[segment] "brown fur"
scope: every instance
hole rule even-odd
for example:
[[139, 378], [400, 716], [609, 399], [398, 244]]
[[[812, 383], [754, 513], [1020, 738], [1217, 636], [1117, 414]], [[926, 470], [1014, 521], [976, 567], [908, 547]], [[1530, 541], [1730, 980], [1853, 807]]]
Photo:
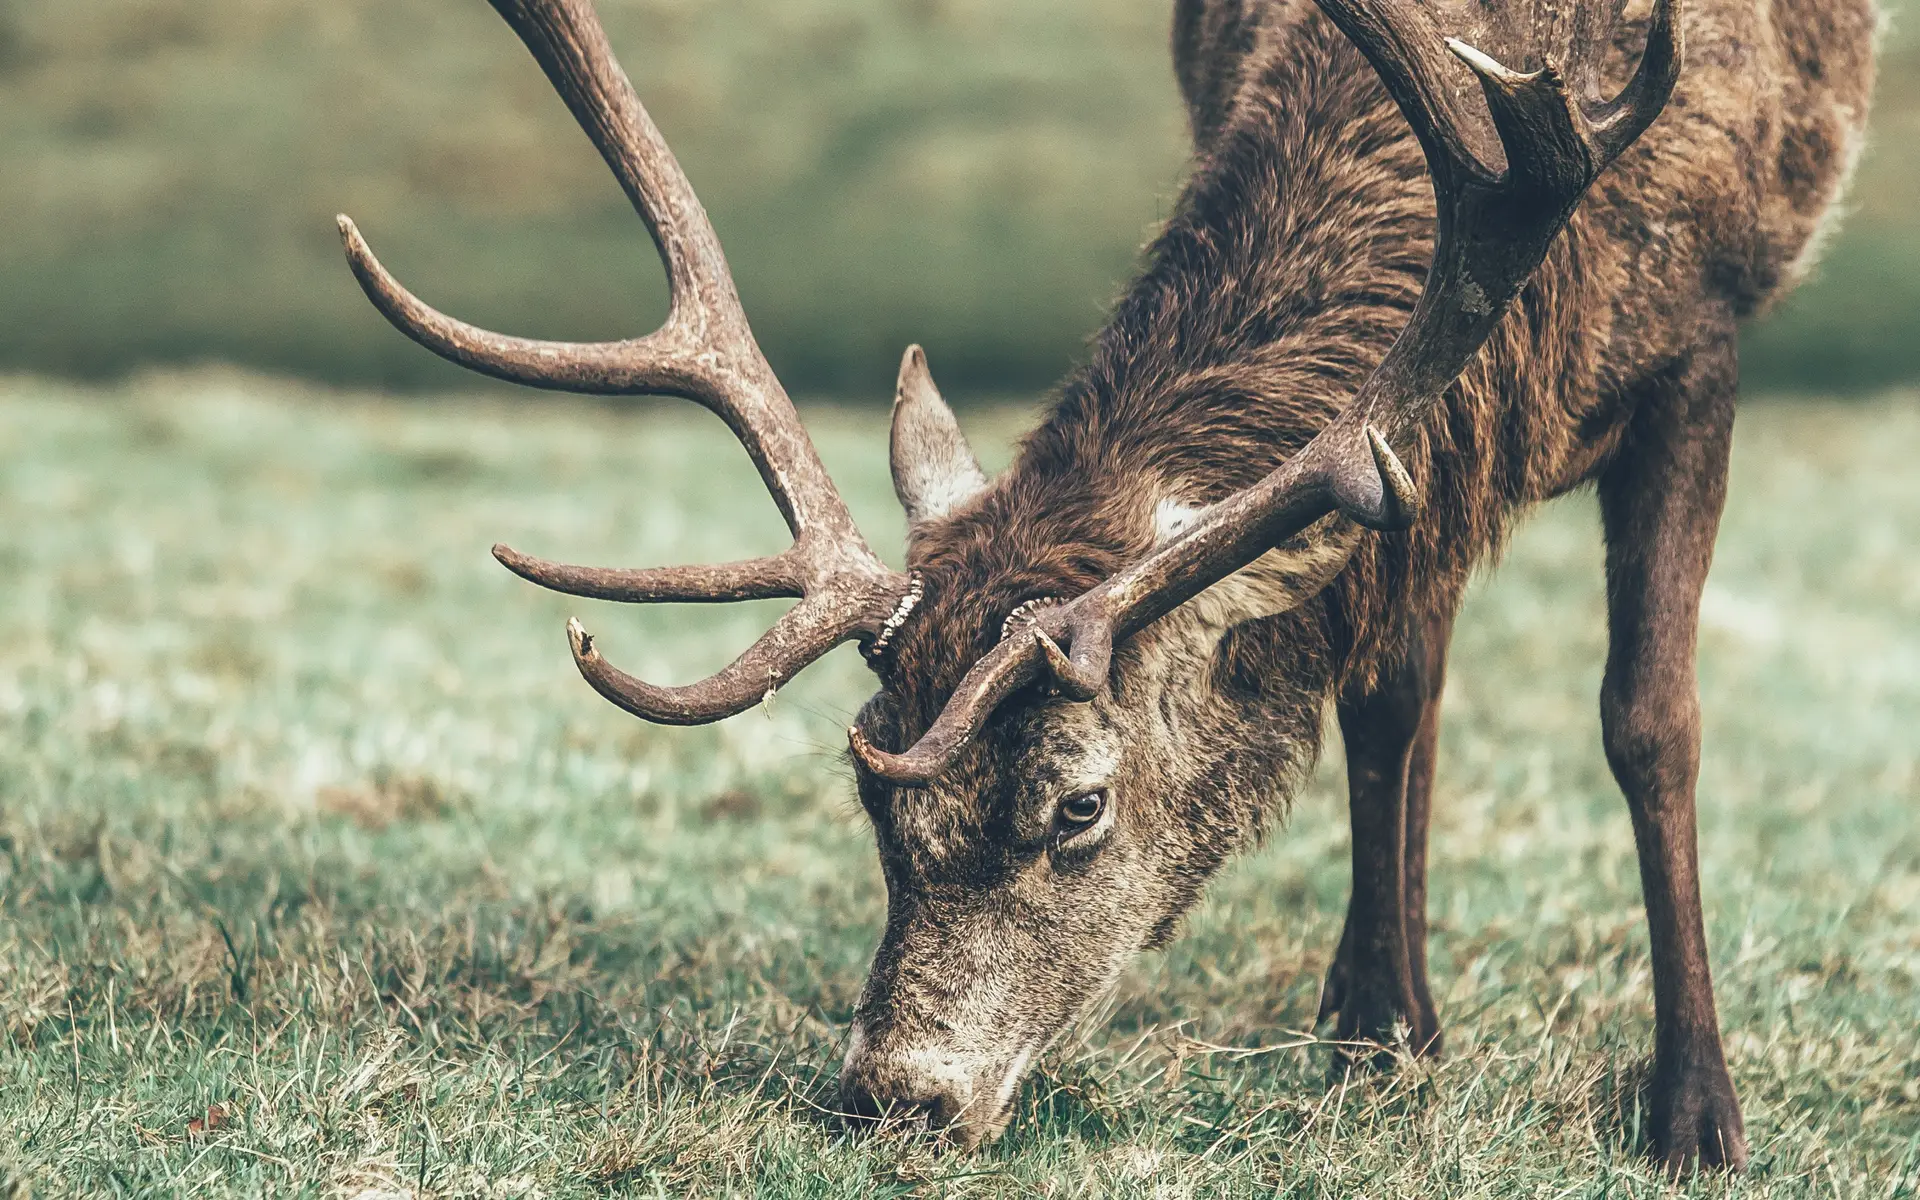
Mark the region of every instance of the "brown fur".
[[[1648, 604], [1690, 616], [1718, 515], [1717, 453], [1731, 416], [1733, 322], [1763, 309], [1805, 273], [1807, 248], [1836, 202], [1861, 138], [1873, 76], [1871, 0], [1693, 0], [1686, 9], [1686, 68], [1665, 114], [1597, 183], [1492, 340], [1402, 455], [1429, 501], [1407, 534], [1361, 533], [1344, 571], [1305, 604], [1284, 599], [1258, 570], [1223, 584], [1122, 648], [1112, 700], [1067, 707], [1034, 696], [999, 713], [949, 784], [894, 790], [862, 775], [892, 894], [890, 925], [861, 1007], [862, 1055], [848, 1058], [854, 1097], [906, 1094], [871, 1045], [931, 1036], [960, 979], [999, 971], [1030, 1004], [1018, 1021], [982, 1000], [981, 1028], [1011, 1022], [1049, 1036], [1084, 1008], [1123, 952], [1162, 940], [1219, 863], [1255, 837], [1317, 755], [1322, 713], [1339, 697], [1355, 775], [1356, 899], [1328, 997], [1351, 1034], [1410, 1018], [1418, 1047], [1438, 1045], [1423, 964], [1424, 855], [1425, 808], [1446, 630], [1472, 568], [1494, 559], [1513, 520], [1532, 504], [1599, 480], [1607, 509], [1617, 662], [1609, 667], [1609, 749], [1641, 831], [1656, 960], [1697, 981], [1657, 986], [1664, 1068], [1679, 1072], [1654, 1140], [1668, 1159], [1744, 1157], [1730, 1086], [1673, 1063], [1705, 1056], [1712, 1007], [1704, 956], [1687, 931], [1700, 906], [1691, 879], [1691, 761], [1652, 745], [1687, 721], [1692, 645], [1632, 656]], [[1156, 503], [1211, 503], [1265, 475], [1329, 422], [1406, 324], [1431, 255], [1434, 203], [1420, 149], [1362, 57], [1306, 0], [1178, 0], [1173, 48], [1197, 143], [1194, 174], [1141, 274], [1012, 466], [966, 509], [914, 527], [908, 557], [927, 589], [861, 722], [878, 742], [911, 743], [1022, 600], [1078, 595], [1152, 547]], [[1119, 838], [1140, 834], [1126, 866], [1080, 865], [1068, 891], [1033, 833], [1050, 788], [1073, 787], [1074, 749], [1106, 736], [1134, 761]], [[1644, 3], [1617, 37], [1616, 86], [1644, 43]], [[1696, 518], [1660, 510], [1645, 491], [1698, 485]], [[1671, 541], [1687, 569], [1635, 568], [1635, 549]], [[1103, 870], [1122, 907], [1088, 899]], [[1369, 821], [1394, 831], [1369, 851]], [[1481, 29], [1468, 11], [1451, 28]]]

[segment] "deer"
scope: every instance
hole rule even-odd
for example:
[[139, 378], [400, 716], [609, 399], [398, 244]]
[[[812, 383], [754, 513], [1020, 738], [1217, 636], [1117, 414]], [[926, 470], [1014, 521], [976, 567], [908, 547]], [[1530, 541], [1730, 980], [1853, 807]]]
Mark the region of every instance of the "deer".
[[349, 263], [370, 301], [397, 329], [443, 357], [500, 380], [579, 393], [684, 397], [719, 415], [750, 457], [794, 539], [786, 551], [746, 562], [631, 570], [571, 566], [495, 546], [498, 561], [532, 583], [578, 596], [642, 604], [788, 598], [796, 604], [728, 667], [690, 686], [651, 685], [615, 667], [576, 619], [567, 628], [576, 668], [605, 699], [647, 722], [690, 726], [744, 713], [841, 642], [856, 642], [879, 682], [848, 735], [856, 791], [874, 832], [887, 894], [885, 928], [850, 1020], [839, 1099], [850, 1120], [901, 1118], [965, 1149], [997, 1136], [1035, 1059], [1104, 997], [1138, 954], [1167, 944], [1216, 871], [1283, 817], [1337, 723], [1345, 753], [1352, 837], [1352, 894], [1317, 1016], [1333, 1023], [1340, 1072], [1441, 1052], [1443, 1041], [1427, 969], [1427, 843], [1449, 635], [1468, 577], [1533, 505], [1590, 487], [1602, 514], [1610, 644], [1600, 699], [1605, 753], [1631, 812], [1651, 948], [1654, 1024], [1645, 1149], [1670, 1169], [1743, 1166], [1750, 1153], [1716, 1015], [1695, 840], [1701, 720], [1695, 670], [1698, 612], [1726, 487], [1737, 387], [1737, 329], [1804, 278], [1834, 217], [1868, 114], [1877, 19], [1871, 0], [1445, 0], [1175, 0], [1171, 44], [1194, 143], [1190, 175], [1136, 275], [1008, 469], [989, 479], [915, 346], [904, 355], [891, 419], [891, 472], [908, 523], [904, 570], [889, 568], [863, 539], [752, 333], [711, 221], [611, 50], [590, 0], [489, 0], [533, 55], [633, 202], [663, 261], [672, 303], [661, 328], [633, 341], [546, 343], [487, 332], [429, 308], [382, 267], [351, 220], [339, 218]]

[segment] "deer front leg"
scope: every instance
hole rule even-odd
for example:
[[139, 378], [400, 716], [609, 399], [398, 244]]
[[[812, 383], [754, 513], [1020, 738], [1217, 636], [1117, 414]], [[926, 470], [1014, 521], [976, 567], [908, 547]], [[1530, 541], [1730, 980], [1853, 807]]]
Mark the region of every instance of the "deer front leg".
[[1610, 647], [1601, 700], [1606, 755], [1631, 809], [1651, 941], [1656, 1029], [1654, 1068], [1649, 1098], [1650, 1152], [1677, 1174], [1694, 1162], [1740, 1168], [1748, 1158], [1740, 1109], [1724, 1060], [1708, 960], [1698, 870], [1695, 801], [1701, 735], [1695, 664], [1699, 604], [1725, 495], [1737, 371], [1731, 332], [1700, 349], [1660, 390], [1643, 398], [1625, 450], [1600, 481], [1600, 496], [1607, 546]]
[[[1441, 1033], [1427, 978], [1426, 851], [1440, 707], [1452, 613], [1428, 621], [1410, 643], [1404, 661], [1384, 673], [1371, 693], [1341, 703], [1339, 713], [1347, 757], [1353, 839], [1353, 891], [1339, 947], [1322, 991], [1319, 1022], [1338, 1014], [1337, 1037], [1391, 1043], [1397, 1026], [1405, 1025], [1409, 1047], [1418, 1054], [1439, 1054]], [[1335, 1069], [1344, 1068], [1352, 1056], [1341, 1054]]]

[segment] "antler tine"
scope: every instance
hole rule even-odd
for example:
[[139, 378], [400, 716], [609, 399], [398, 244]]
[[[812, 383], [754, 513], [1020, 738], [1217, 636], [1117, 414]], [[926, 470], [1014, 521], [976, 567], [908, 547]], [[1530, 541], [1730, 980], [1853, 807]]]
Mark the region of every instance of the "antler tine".
[[519, 553], [502, 543], [493, 546], [493, 557], [520, 577], [549, 589], [582, 597], [628, 603], [707, 603], [802, 597], [806, 593], [793, 551], [742, 562], [636, 570], [586, 567], [562, 564]]
[[739, 563], [632, 571], [569, 566], [494, 548], [501, 563], [532, 582], [577, 595], [631, 602], [712, 602], [799, 596], [803, 600], [729, 668], [686, 688], [657, 688], [607, 665], [576, 621], [571, 632], [579, 669], [605, 697], [645, 719], [678, 725], [716, 720], [753, 706], [770, 689], [845, 639], [874, 636], [908, 582], [884, 566], [861, 538], [784, 389], [753, 338], [716, 233], [690, 183], [616, 60], [590, 0], [488, 0], [526, 45], [616, 176], [651, 234], [668, 279], [671, 311], [660, 330], [632, 340], [590, 344], [538, 341], [492, 333], [442, 314], [415, 297], [382, 266], [350, 219], [339, 218], [349, 263], [371, 301], [400, 331], [442, 356], [482, 373], [532, 386], [600, 394], [667, 394], [696, 401], [720, 416], [745, 448], [793, 535], [793, 545], [781, 554]]
[[670, 394], [705, 404], [712, 385], [690, 354], [669, 343], [681, 340], [664, 330], [645, 338], [619, 342], [579, 343], [534, 340], [491, 332], [447, 315], [425, 303], [404, 286], [378, 260], [355, 223], [343, 213], [337, 219], [349, 266], [376, 309], [409, 338], [454, 363], [504, 381], [553, 390], [602, 395]]
[[796, 674], [845, 640], [872, 636], [905, 580], [890, 575], [860, 595], [832, 594], [804, 599], [725, 669], [697, 683], [679, 687], [654, 686], [623, 672], [599, 655], [595, 641], [576, 618], [569, 621], [568, 632], [575, 662], [582, 676], [606, 699], [635, 716], [660, 725], [703, 725], [742, 713], [766, 701]]
[[684, 725], [708, 724], [744, 712], [767, 699], [796, 672], [857, 632], [870, 632], [867, 621], [838, 612], [830, 600], [803, 600], [731, 664], [706, 680], [683, 687], [661, 687], [639, 680], [607, 662], [598, 652], [595, 640], [575, 618], [568, 622], [568, 637], [578, 671], [603, 697], [629, 713], [655, 724]]
[[1443, 175], [1450, 185], [1456, 171], [1489, 182], [1499, 175], [1498, 148], [1486, 139], [1482, 125], [1462, 102], [1457, 70], [1446, 50], [1446, 40], [1424, 5], [1406, 0], [1316, 0], [1322, 10], [1364, 54], [1417, 137], [1439, 185]]
[[[1647, 48], [1631, 82], [1613, 102], [1589, 102], [1569, 94], [1563, 71], [1584, 75], [1606, 46], [1606, 35], [1593, 34], [1591, 17], [1577, 19], [1569, 47], [1549, 49], [1539, 70], [1518, 73], [1458, 39], [1447, 39], [1446, 49], [1476, 75], [1503, 152], [1505, 169], [1490, 179], [1471, 172], [1454, 174], [1427, 143], [1439, 222], [1433, 263], [1412, 320], [1337, 425], [1375, 421], [1392, 438], [1415, 426], [1472, 359], [1546, 253], [1592, 181], [1659, 115], [1677, 79], [1682, 50], [1675, 0], [1657, 0]], [[1341, 7], [1382, 4], [1391, 0], [1319, 0], [1331, 15]]]
[[1005, 639], [970, 669], [933, 723], [914, 745], [899, 754], [877, 748], [857, 725], [848, 729], [850, 748], [854, 756], [873, 773], [896, 784], [919, 787], [933, 782], [945, 773], [983, 727], [990, 714], [1017, 691], [1038, 679], [1044, 669], [1041, 645], [1036, 637], [1015, 636]]
[[[1647, 44], [1630, 82], [1613, 101], [1589, 105], [1587, 116], [1604, 164], [1612, 161], [1646, 130], [1659, 115], [1677, 83], [1685, 54], [1678, 4], [1673, 0], [1657, 0], [1649, 23]], [[1605, 36], [1575, 48], [1579, 61], [1592, 64], [1595, 73], [1606, 49]]]
[[1604, 102], [1602, 77], [1606, 56], [1605, 52], [1625, 10], [1625, 0], [1577, 0], [1570, 13], [1551, 6], [1542, 14], [1546, 19], [1564, 21], [1568, 27], [1563, 35], [1569, 40], [1574, 82], [1581, 103], [1591, 106]]
[[1561, 70], [1583, 74], [1605, 45], [1590, 14], [1575, 22], [1568, 62], [1551, 50], [1539, 70], [1519, 74], [1456, 39], [1443, 45], [1478, 76], [1504, 163], [1496, 170], [1476, 124], [1461, 119], [1437, 28], [1423, 8], [1406, 0], [1318, 0], [1322, 8], [1368, 57], [1421, 142], [1433, 180], [1438, 220], [1433, 262], [1410, 322], [1345, 410], [1302, 450], [1262, 480], [1207, 510], [1172, 542], [1078, 598], [1039, 616], [1034, 639], [1009, 639], [974, 666], [926, 735], [902, 754], [881, 752], [856, 732], [853, 751], [870, 770], [897, 783], [924, 784], [947, 770], [1001, 700], [1047, 670], [1070, 698], [1087, 693], [1089, 680], [1106, 681], [1113, 645], [1335, 512], [1374, 530], [1405, 528], [1419, 511], [1422, 497], [1389, 441], [1417, 427], [1494, 331], [1510, 302], [1541, 262], [1592, 180], [1659, 115], [1677, 79], [1682, 51], [1675, 0], [1657, 0], [1647, 49], [1629, 86], [1611, 103], [1569, 96]]

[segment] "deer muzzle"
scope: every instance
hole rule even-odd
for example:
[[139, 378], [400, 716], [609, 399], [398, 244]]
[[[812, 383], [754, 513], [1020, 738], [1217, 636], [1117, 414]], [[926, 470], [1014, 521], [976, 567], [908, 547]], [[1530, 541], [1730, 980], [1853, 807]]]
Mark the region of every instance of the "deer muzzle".
[[1034, 1048], [1003, 1049], [906, 1038], [870, 1036], [864, 1023], [855, 1022], [840, 1079], [840, 1108], [850, 1122], [931, 1133], [960, 1149], [972, 1149], [998, 1136], [1008, 1123], [1013, 1098], [1034, 1057]]

